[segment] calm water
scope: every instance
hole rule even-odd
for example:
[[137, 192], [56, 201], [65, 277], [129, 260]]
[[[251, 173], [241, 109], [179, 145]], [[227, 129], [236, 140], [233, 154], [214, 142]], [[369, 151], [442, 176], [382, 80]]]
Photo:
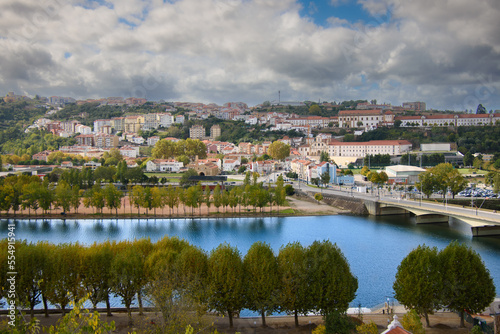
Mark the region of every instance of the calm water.
[[[350, 264], [352, 272], [358, 277], [359, 285], [356, 298], [350, 306], [356, 307], [360, 304], [364, 307], [371, 307], [380, 304], [393, 295], [392, 286], [399, 262], [412, 250], [421, 244], [443, 248], [452, 240], [458, 240], [470, 246], [480, 254], [495, 282], [497, 289], [497, 295], [500, 295], [500, 238], [481, 238], [473, 239], [466, 225], [456, 222], [449, 225], [415, 225], [409, 218], [401, 216], [381, 219], [345, 216], [332, 216], [213, 219], [203, 219], [111, 220], [16, 220], [16, 238], [31, 241], [46, 240], [53, 243], [78, 242], [87, 245], [109, 239], [120, 240], [150, 237], [153, 242], [165, 236], [178, 236], [207, 251], [211, 250], [223, 242], [237, 246], [243, 255], [255, 241], [268, 242], [277, 254], [281, 246], [298, 240], [304, 247], [310, 245], [313, 241], [328, 239], [339, 246]], [[0, 232], [3, 238], [7, 236], [8, 220], [0, 220]]]

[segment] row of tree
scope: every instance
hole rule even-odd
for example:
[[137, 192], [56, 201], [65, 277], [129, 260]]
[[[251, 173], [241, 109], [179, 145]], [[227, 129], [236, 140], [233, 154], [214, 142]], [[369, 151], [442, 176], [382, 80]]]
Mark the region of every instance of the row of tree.
[[431, 248], [424, 245], [420, 246], [409, 253], [399, 266], [393, 288], [395, 292], [395, 298], [409, 309], [413, 309], [419, 314], [425, 317], [427, 325], [430, 326], [428, 315], [439, 309], [444, 307], [460, 314], [461, 322], [461, 327], [464, 327], [464, 312], [474, 314], [482, 311], [492, 303], [496, 295], [494, 282], [488, 270], [477, 253], [468, 247], [457, 242], [453, 242], [439, 252], [436, 247]]
[[[181, 204], [184, 209], [184, 215], [186, 215], [186, 208], [191, 208], [191, 215], [194, 215], [195, 208], [201, 211], [202, 205], [206, 206], [208, 212], [213, 204], [219, 214], [221, 207], [226, 212], [230, 208], [235, 212], [236, 206], [241, 213], [241, 207], [247, 207], [260, 208], [261, 212], [265, 206], [276, 205], [279, 213], [279, 207], [284, 205], [286, 196], [283, 178], [278, 176], [275, 188], [265, 189], [257, 181], [258, 174], [253, 174], [253, 180], [250, 180], [252, 174], [248, 173], [241, 187], [233, 187], [228, 191], [222, 188], [217, 184], [213, 190], [208, 186], [203, 186], [199, 183], [187, 188], [170, 186], [166, 187], [145, 187], [138, 185], [128, 188], [131, 215], [133, 206], [140, 212], [141, 208], [145, 209], [147, 214], [152, 210], [162, 209], [168, 207], [170, 216], [176, 208], [178, 216]], [[45, 214], [53, 208], [61, 208], [64, 212], [68, 212], [72, 209], [77, 213], [81, 203], [86, 207], [91, 207], [102, 214], [105, 207], [117, 214], [123, 203], [124, 192], [116, 188], [115, 184], [109, 183], [103, 186], [98, 182], [85, 190], [81, 190], [78, 184], [72, 184], [61, 177], [57, 185], [50, 183], [48, 177], [42, 182], [37, 176], [7, 176], [0, 185], [0, 210], [7, 212], [12, 209], [15, 213], [21, 209], [28, 209], [29, 214], [41, 208]]]
[[[343, 313], [354, 298], [358, 285], [357, 278], [352, 274], [348, 263], [338, 246], [328, 241], [316, 241], [306, 248], [295, 242], [282, 247], [276, 255], [268, 244], [261, 242], [254, 243], [243, 258], [238, 248], [225, 243], [212, 250], [209, 254], [183, 240], [173, 237], [165, 237], [154, 244], [148, 239], [129, 241], [96, 243], [87, 247], [78, 244], [65, 244], [55, 245], [45, 242], [31, 243], [17, 242], [15, 246], [17, 276], [15, 288], [18, 305], [31, 309], [31, 314], [36, 305], [43, 303], [46, 317], [49, 302], [65, 311], [70, 301], [78, 301], [88, 294], [94, 308], [101, 302], [105, 302], [110, 315], [110, 296], [114, 295], [121, 298], [131, 320], [131, 306], [136, 298], [141, 312], [144, 297], [161, 313], [166, 324], [172, 324], [180, 314], [193, 311], [205, 314], [208, 309], [228, 315], [231, 326], [234, 315], [244, 308], [260, 312], [264, 326], [266, 315], [278, 311], [294, 314], [298, 326], [298, 315], [310, 312], [318, 312], [324, 315], [336, 311]], [[6, 298], [8, 243], [5, 238], [0, 244], [1, 292]]]

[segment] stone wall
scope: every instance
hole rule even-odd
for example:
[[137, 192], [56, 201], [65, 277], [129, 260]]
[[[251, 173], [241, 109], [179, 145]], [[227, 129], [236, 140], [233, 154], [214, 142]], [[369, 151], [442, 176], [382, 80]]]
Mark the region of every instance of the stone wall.
[[[332, 195], [323, 193], [323, 198], [322, 202], [334, 207], [349, 211], [350, 212], [355, 215], [368, 215], [368, 211], [365, 206], [363, 200], [347, 196]], [[295, 194], [299, 199], [304, 200], [309, 200], [314, 201], [314, 192], [306, 191], [295, 189]]]

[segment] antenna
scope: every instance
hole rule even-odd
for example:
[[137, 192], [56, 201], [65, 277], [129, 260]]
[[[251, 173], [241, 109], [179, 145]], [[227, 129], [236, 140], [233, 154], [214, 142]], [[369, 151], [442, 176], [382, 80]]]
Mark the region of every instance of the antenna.
[[278, 91], [278, 105], [280, 105], [280, 91]]

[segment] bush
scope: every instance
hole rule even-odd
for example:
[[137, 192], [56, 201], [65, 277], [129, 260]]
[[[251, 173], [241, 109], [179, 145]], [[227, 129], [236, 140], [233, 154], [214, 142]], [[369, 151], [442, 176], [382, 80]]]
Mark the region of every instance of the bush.
[[329, 313], [325, 316], [325, 322], [326, 334], [349, 334], [355, 329], [355, 325], [350, 317], [346, 314], [338, 311], [333, 312]]
[[356, 326], [356, 331], [361, 334], [378, 334], [378, 329], [376, 324], [372, 321], [368, 322], [370, 323], [364, 323], [358, 326]]
[[284, 188], [285, 190], [286, 196], [290, 196], [294, 194], [295, 192], [293, 186], [289, 184], [287, 184], [287, 186], [286, 184]]

